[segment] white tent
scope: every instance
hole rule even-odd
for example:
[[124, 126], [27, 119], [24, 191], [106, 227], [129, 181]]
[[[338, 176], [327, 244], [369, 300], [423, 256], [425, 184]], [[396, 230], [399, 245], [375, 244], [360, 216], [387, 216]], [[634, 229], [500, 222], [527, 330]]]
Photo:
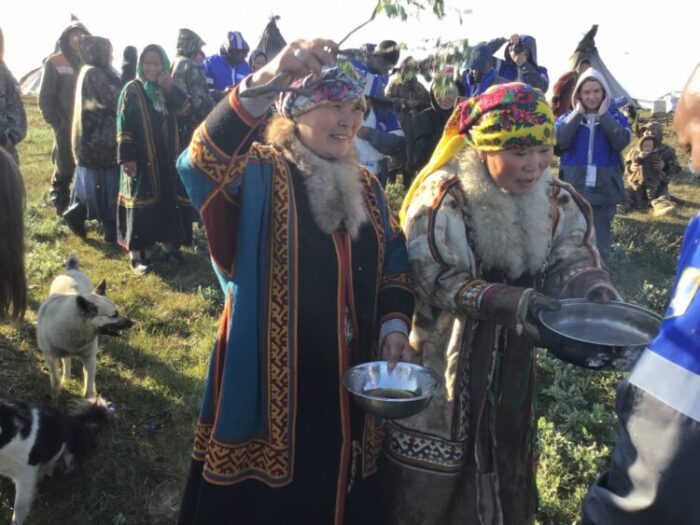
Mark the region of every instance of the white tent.
[[41, 84], [42, 72], [42, 68], [40, 67], [29, 72], [22, 77], [19, 82], [20, 88], [22, 95], [29, 95], [38, 96], [39, 90]]
[[669, 113], [674, 112], [681, 93], [680, 91], [672, 91], [652, 100], [638, 100], [639, 103], [642, 108], [648, 110], [654, 114], [657, 113]]
[[572, 71], [582, 59], [588, 59], [592, 67], [597, 70], [603, 75], [609, 86], [611, 91], [611, 99], [623, 103], [623, 98], [628, 103], [637, 108], [640, 107], [639, 101], [630, 95], [622, 85], [616, 79], [604, 63], [597, 49], [594, 39], [596, 35], [598, 26], [594, 24], [592, 27], [581, 40], [576, 49], [570, 58], [570, 68]]

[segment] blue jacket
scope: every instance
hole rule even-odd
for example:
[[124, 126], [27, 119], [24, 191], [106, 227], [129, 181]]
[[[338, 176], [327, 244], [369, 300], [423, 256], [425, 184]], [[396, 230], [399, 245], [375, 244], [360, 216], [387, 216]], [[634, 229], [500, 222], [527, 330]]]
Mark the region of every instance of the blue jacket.
[[537, 48], [535, 38], [528, 35], [521, 35], [520, 43], [529, 49], [530, 55], [527, 62], [519, 67], [514, 63], [510, 55], [511, 44], [505, 47], [504, 54], [504, 60], [499, 62], [498, 69], [498, 75], [510, 82], [516, 81], [525, 83], [546, 92], [549, 86], [549, 80], [547, 68], [537, 64]]
[[[608, 205], [622, 203], [625, 198], [624, 184], [622, 179], [623, 167], [621, 152], [629, 143], [631, 135], [627, 119], [617, 110], [611, 110], [595, 119], [592, 132], [585, 115], [573, 110], [559, 117], [556, 122], [556, 132], [557, 148], [561, 155], [560, 170], [560, 178], [569, 183], [593, 205]], [[595, 166], [597, 174], [595, 187], [589, 189], [585, 183], [591, 131], [593, 135], [593, 146], [591, 164]]]
[[206, 58], [203, 63], [202, 66], [207, 82], [210, 88], [218, 91], [223, 91], [232, 86], [239, 83], [242, 80], [251, 72], [249, 64], [245, 61], [241, 61], [232, 68], [224, 55], [218, 54]]
[[650, 393], [671, 407], [700, 423], [700, 332], [698, 328], [700, 324], [700, 213], [691, 220], [686, 232], [680, 255], [674, 290], [659, 333], [641, 357], [631, 375], [629, 381], [638, 387]]

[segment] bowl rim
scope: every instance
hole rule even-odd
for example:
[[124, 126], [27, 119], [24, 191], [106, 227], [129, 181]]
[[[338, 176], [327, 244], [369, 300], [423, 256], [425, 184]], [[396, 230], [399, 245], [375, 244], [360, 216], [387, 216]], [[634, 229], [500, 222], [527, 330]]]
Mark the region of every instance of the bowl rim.
[[[630, 310], [635, 310], [657, 320], [661, 324], [663, 318], [655, 312], [635, 304], [622, 301], [612, 300], [608, 303], [597, 303], [584, 298], [571, 298], [569, 299], [563, 299], [559, 301], [562, 305], [573, 304], [597, 304], [605, 306], [610, 305], [621, 307]], [[565, 339], [586, 344], [612, 348], [618, 347], [621, 345], [594, 341], [584, 338], [575, 338], [570, 335], [556, 329], [549, 324], [543, 319], [543, 315], [546, 315], [547, 310], [541, 310], [538, 314], [538, 319], [542, 326], [552, 333]], [[641, 345], [631, 345], [638, 346], [648, 345], [655, 338], [653, 337], [648, 342]]]
[[431, 368], [421, 365], [404, 361], [400, 361], [396, 364], [407, 365], [414, 369], [416, 368], [427, 372], [436, 383], [436, 388], [430, 393], [426, 393], [409, 398], [393, 398], [367, 395], [363, 392], [359, 392], [351, 388], [348, 383], [351, 372], [372, 364], [386, 364], [387, 360], [377, 360], [375, 361], [370, 361], [358, 364], [348, 369], [343, 373], [342, 380], [343, 387], [351, 394], [369, 400], [377, 400], [400, 404], [407, 403], [413, 403], [422, 400], [431, 399], [443, 384], [442, 378]]

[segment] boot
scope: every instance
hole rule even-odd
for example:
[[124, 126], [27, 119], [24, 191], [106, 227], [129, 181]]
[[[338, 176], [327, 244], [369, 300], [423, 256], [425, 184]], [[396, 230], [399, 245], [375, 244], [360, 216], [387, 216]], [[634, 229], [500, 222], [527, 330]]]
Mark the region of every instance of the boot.
[[105, 219], [102, 221], [104, 233], [104, 241], [110, 243], [115, 243], [117, 240], [117, 227], [116, 220], [112, 219]]
[[56, 210], [56, 214], [61, 217], [67, 209], [69, 205], [70, 201], [70, 196], [68, 190], [64, 188], [58, 187], [54, 187], [50, 192], [50, 198]]
[[86, 236], [85, 222], [87, 218], [87, 210], [81, 203], [76, 202], [62, 214], [64, 221], [72, 232], [79, 237], [84, 239]]

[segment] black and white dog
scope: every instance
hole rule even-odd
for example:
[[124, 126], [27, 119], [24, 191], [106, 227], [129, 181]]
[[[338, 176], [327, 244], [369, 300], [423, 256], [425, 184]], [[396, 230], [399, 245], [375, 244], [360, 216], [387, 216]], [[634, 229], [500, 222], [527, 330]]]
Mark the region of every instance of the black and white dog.
[[[37, 314], [37, 344], [45, 355], [49, 368], [52, 394], [54, 398], [58, 396], [64, 380], [70, 378], [72, 356], [82, 359], [84, 372], [84, 396], [89, 399], [95, 396], [96, 359], [98, 347], [98, 334], [117, 336], [134, 324], [131, 320], [120, 315], [115, 304], [105, 294], [106, 285], [104, 279], [94, 290], [91, 280], [84, 272], [80, 271], [77, 257], [71, 253], [66, 262], [66, 271], [54, 279], [50, 288], [50, 295], [41, 305]], [[64, 368], [61, 374], [61, 360]]]
[[32, 406], [22, 402], [12, 403], [0, 403], [0, 474], [12, 479], [15, 486], [15, 495], [12, 525], [22, 525], [28, 514], [37, 489], [38, 482], [45, 476], [51, 476], [56, 468], [67, 473], [71, 471], [75, 464], [86, 457], [94, 448], [96, 430], [107, 420], [108, 411], [103, 400], [99, 397], [96, 401], [76, 399], [68, 414], [46, 406]]

